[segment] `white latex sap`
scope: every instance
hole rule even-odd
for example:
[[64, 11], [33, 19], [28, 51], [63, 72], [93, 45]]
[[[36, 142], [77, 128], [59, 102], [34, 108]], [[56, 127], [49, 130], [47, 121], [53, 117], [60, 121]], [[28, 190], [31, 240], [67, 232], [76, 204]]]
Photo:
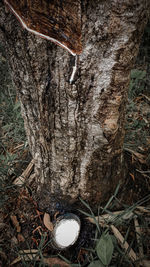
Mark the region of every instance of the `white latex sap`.
[[56, 226], [55, 231], [54, 238], [56, 243], [58, 247], [63, 248], [65, 248], [69, 246], [74, 244], [78, 237], [80, 229], [80, 225], [76, 220], [72, 219], [64, 219], [59, 222], [60, 223]]

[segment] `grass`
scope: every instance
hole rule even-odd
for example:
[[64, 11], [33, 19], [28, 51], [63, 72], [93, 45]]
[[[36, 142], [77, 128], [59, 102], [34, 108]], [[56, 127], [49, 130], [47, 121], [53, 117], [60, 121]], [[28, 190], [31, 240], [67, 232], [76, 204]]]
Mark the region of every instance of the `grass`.
[[[119, 185], [116, 190], [107, 203], [104, 207], [99, 207], [97, 213], [100, 216], [95, 216], [89, 205], [85, 201], [81, 200], [85, 207], [89, 212], [88, 214], [84, 209], [81, 213], [85, 214], [92, 223], [96, 224], [97, 229], [96, 230], [95, 246], [91, 248], [89, 257], [90, 261], [88, 267], [123, 266], [134, 266], [133, 260], [131, 256], [133, 255], [133, 247], [135, 255], [138, 255], [136, 260], [137, 266], [144, 257], [144, 251], [143, 254], [139, 256], [139, 245], [136, 234], [136, 229], [134, 223], [135, 219], [140, 221], [139, 228], [141, 227], [143, 231], [148, 229], [148, 224], [144, 219], [141, 213], [138, 212], [138, 208], [145, 204], [145, 205], [149, 202], [150, 198], [150, 194], [136, 203], [130, 206], [124, 205], [120, 205], [120, 201], [117, 196], [119, 189]], [[140, 240], [140, 247], [145, 247], [146, 241], [150, 246], [148, 239], [145, 239], [145, 235], [138, 231], [139, 236]], [[121, 247], [120, 246], [120, 242], [118, 242], [118, 239], [124, 230], [125, 235], [123, 239]], [[122, 210], [116, 213], [111, 210], [113, 206], [113, 210], [118, 207], [117, 202]], [[144, 210], [150, 214], [150, 208]], [[128, 245], [128, 249], [126, 246], [128, 243], [126, 242], [130, 242], [130, 245]], [[111, 231], [115, 228], [115, 232]], [[118, 229], [122, 229], [120, 233]]]
[[[149, 107], [149, 103], [146, 102], [146, 98], [144, 98], [144, 89], [146, 88], [145, 84], [146, 78], [146, 76], [148, 76], [145, 71], [137, 70], [139, 69], [135, 69], [131, 71], [131, 79], [129, 89], [129, 96], [127, 108], [126, 121], [127, 119], [125, 128], [126, 132], [125, 141], [125, 147], [138, 149], [137, 148], [140, 146], [146, 146], [149, 141], [148, 139], [149, 135], [149, 122], [150, 116]], [[145, 105], [145, 109], [143, 108]]]
[[[146, 70], [141, 70], [137, 68], [138, 69], [133, 69], [131, 72], [131, 76], [128, 95], [128, 101], [126, 118], [127, 120], [125, 128], [126, 130], [125, 143], [125, 147], [135, 147], [133, 148], [143, 145], [144, 147], [147, 143], [147, 138], [149, 135], [149, 125], [148, 123], [150, 116], [149, 108], [149, 104], [147, 104], [146, 99], [144, 93], [146, 93], [146, 96], [149, 91], [150, 86], [149, 79], [149, 72], [146, 72]], [[145, 111], [143, 108], [144, 104], [145, 106]], [[146, 108], [147, 109], [147, 113], [145, 113]]]
[[150, 113], [149, 108], [150, 100], [148, 100], [150, 96], [149, 90], [150, 86], [150, 51], [149, 47], [150, 39], [150, 21], [147, 25], [142, 41], [137, 59], [134, 68], [131, 72], [131, 78], [129, 87], [128, 98], [127, 110], [126, 119], [126, 125], [125, 127], [126, 131], [125, 142], [124, 146], [128, 148], [132, 148], [138, 150], [138, 148], [142, 146], [144, 148], [149, 146], [149, 138], [150, 134], [149, 129], [150, 117]]

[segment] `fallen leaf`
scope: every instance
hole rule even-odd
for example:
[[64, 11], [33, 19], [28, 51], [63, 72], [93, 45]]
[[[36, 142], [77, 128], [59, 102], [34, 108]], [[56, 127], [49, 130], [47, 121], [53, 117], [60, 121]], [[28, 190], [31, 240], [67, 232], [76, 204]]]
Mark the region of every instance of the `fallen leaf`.
[[44, 224], [48, 230], [53, 231], [53, 225], [51, 221], [50, 220], [50, 215], [48, 213], [44, 213], [44, 217], [43, 220]]
[[4, 259], [5, 261], [7, 258], [6, 254], [2, 251], [0, 249], [0, 257]]
[[38, 253], [37, 255], [38, 251], [39, 250], [33, 249], [29, 249], [27, 250], [23, 250], [19, 251], [19, 255], [20, 254], [10, 265], [13, 265], [19, 262], [23, 259], [25, 261], [29, 261], [36, 257], [37, 256], [36, 260], [40, 259], [39, 258]]
[[70, 267], [71, 265], [58, 258], [45, 258], [43, 259], [45, 264], [49, 265], [51, 267], [54, 265], [59, 265], [61, 267]]
[[140, 153], [134, 151], [134, 157], [135, 155], [141, 164], [145, 164], [146, 162], [146, 160], [145, 155], [143, 155]]
[[24, 242], [25, 240], [22, 234], [19, 233], [17, 237], [19, 243], [20, 242]]
[[133, 180], [134, 182], [135, 180], [135, 178], [133, 174], [131, 172], [130, 175]]
[[83, 249], [81, 248], [79, 252], [77, 257], [77, 261], [81, 263], [82, 262], [84, 262], [85, 256], [87, 256], [89, 253], [90, 252], [85, 249]]
[[16, 246], [18, 244], [18, 240], [17, 240], [16, 236], [14, 236], [11, 238], [11, 242], [12, 246]]
[[[40, 259], [39, 255], [38, 254], [38, 250], [34, 249], [30, 249], [32, 250], [25, 250], [19, 251], [19, 257], [18, 257], [10, 264], [13, 265], [21, 261], [21, 260], [28, 261], [32, 260], [34, 257], [34, 260], [39, 261]], [[71, 267], [71, 265], [58, 258], [48, 258], [44, 257], [41, 259], [45, 262], [44, 263], [51, 267], [54, 265], [59, 265], [61, 267]]]
[[2, 229], [6, 227], [6, 224], [4, 223], [0, 223], [0, 229]]
[[21, 228], [18, 221], [16, 216], [15, 215], [11, 215], [10, 217], [14, 226], [15, 226], [18, 233], [22, 232], [21, 231]]
[[145, 164], [146, 162], [146, 156], [140, 153], [127, 148], [125, 148], [125, 150], [132, 154], [132, 163], [133, 161], [133, 157], [136, 157], [139, 161], [140, 163]]

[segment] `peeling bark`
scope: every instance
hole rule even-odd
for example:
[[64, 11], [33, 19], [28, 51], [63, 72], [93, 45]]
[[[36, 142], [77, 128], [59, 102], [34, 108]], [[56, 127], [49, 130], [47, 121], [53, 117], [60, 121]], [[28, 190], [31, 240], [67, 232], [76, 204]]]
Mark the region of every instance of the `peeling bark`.
[[24, 30], [12, 13], [1, 7], [3, 14], [0, 20], [6, 43], [6, 49], [13, 78], [21, 104], [23, 118], [32, 156], [35, 161], [36, 182], [37, 190], [36, 194], [41, 208], [46, 208], [53, 200], [62, 199], [76, 200], [79, 196], [89, 201], [91, 205], [105, 201], [110, 195], [118, 183], [124, 179], [123, 160], [123, 148], [125, 113], [130, 72], [137, 54], [143, 30], [148, 18], [149, 0], [123, 0], [89, 1], [81, 1], [82, 21], [82, 34], [83, 52], [78, 57], [77, 69], [73, 84], [69, 83], [74, 64], [76, 59], [63, 49]]

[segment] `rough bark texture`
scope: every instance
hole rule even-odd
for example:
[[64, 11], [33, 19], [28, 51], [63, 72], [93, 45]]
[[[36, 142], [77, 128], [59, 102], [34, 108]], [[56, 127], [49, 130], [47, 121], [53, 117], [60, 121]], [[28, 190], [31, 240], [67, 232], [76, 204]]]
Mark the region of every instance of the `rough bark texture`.
[[148, 17], [149, 1], [145, 0], [107, 0], [103, 1], [97, 0], [83, 0], [81, 4], [82, 32], [83, 52], [78, 58], [78, 65], [74, 83], [72, 85], [68, 82], [71, 74], [75, 58], [63, 49], [24, 30], [14, 16], [7, 10], [2, 9], [1, 26], [6, 42], [6, 49], [13, 78], [21, 104], [25, 127], [31, 152], [35, 162], [37, 194], [41, 208], [46, 208], [53, 196], [57, 198], [67, 198], [75, 200], [80, 196], [92, 204], [105, 201], [110, 195], [120, 180], [124, 178], [123, 169], [123, 158], [122, 154], [124, 135], [125, 110], [130, 71], [138, 51], [141, 36]]

